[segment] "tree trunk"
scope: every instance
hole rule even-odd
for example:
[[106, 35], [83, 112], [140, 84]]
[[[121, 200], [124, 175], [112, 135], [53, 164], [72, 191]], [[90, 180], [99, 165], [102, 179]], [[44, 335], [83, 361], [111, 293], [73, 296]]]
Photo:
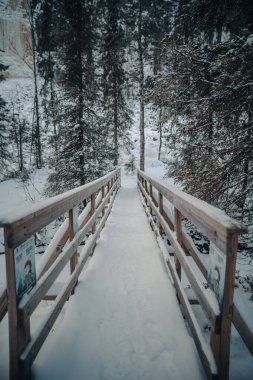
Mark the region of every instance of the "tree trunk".
[[19, 170], [22, 171], [23, 171], [23, 140], [22, 142], [23, 138], [23, 130], [24, 126], [23, 123], [19, 122]]
[[[77, 144], [79, 155], [79, 173], [80, 185], [84, 185], [86, 181], [86, 177], [84, 171], [84, 130], [83, 118], [84, 108], [84, 97], [83, 92], [84, 88], [83, 77], [82, 48], [82, 40], [80, 35], [78, 35], [79, 39], [79, 48], [78, 50], [76, 66], [78, 74], [78, 139]], [[79, 24], [79, 33], [81, 33], [81, 27]]]
[[159, 132], [159, 146], [158, 155], [158, 159], [159, 161], [161, 157], [162, 141], [162, 136], [163, 120], [163, 112], [162, 105], [159, 111], [159, 120], [158, 124]]
[[29, 0], [27, 12], [28, 10], [29, 19], [31, 30], [32, 49], [33, 61], [34, 83], [34, 87], [35, 95], [34, 93], [35, 118], [35, 143], [36, 161], [36, 165], [38, 169], [42, 167], [42, 153], [41, 146], [40, 125], [39, 105], [38, 98], [38, 90], [37, 77], [36, 56], [36, 48], [34, 20], [32, 5], [30, 1]]
[[117, 95], [116, 86], [116, 82], [115, 80], [114, 89], [114, 165], [117, 166], [118, 164], [118, 108]]
[[145, 170], [145, 141], [144, 118], [145, 114], [144, 105], [144, 72], [143, 57], [142, 34], [142, 0], [139, 0], [138, 24], [138, 45], [139, 67], [139, 80], [140, 92], [139, 96], [140, 102], [140, 170]]
[[[53, 71], [51, 66], [50, 68], [50, 90], [51, 110], [51, 114], [53, 126], [54, 136], [54, 149], [56, 154], [58, 150], [57, 141], [57, 130], [56, 119], [55, 104], [55, 100], [53, 84]], [[52, 59], [51, 55], [51, 51], [49, 51], [49, 60], [51, 64]]]

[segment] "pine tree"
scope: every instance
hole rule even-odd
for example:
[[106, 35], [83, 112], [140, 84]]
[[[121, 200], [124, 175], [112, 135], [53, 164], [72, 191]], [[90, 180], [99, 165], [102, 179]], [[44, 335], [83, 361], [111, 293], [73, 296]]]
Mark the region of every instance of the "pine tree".
[[58, 145], [57, 141], [58, 129], [57, 123], [58, 105], [59, 103], [57, 95], [57, 88], [58, 88], [56, 80], [57, 60], [56, 61], [57, 53], [57, 42], [56, 40], [58, 20], [58, 3], [54, 0], [45, 0], [40, 3], [39, 15], [36, 20], [36, 31], [38, 38], [38, 43], [37, 47], [38, 55], [38, 70], [40, 75], [44, 81], [41, 90], [41, 95], [43, 98], [44, 117], [45, 121], [46, 129], [49, 133], [51, 128], [53, 129], [52, 133], [51, 142], [56, 152]]
[[155, 82], [152, 100], [157, 104], [165, 104], [167, 116], [172, 120], [172, 127], [168, 143], [174, 154], [174, 158], [169, 167], [169, 174], [174, 176], [190, 193], [215, 204], [246, 223], [250, 222], [251, 215], [253, 215], [252, 200], [252, 169], [253, 165], [252, 154], [252, 85], [253, 73], [251, 64], [253, 52], [252, 34], [253, 30], [253, 7], [249, 3], [246, 11], [244, 1], [208, 1], [188, 2], [180, 1], [179, 12], [177, 16], [174, 33], [166, 42], [166, 56], [163, 62], [165, 68]]
[[35, 23], [36, 15], [36, 9], [39, 2], [38, 0], [24, 0], [24, 4], [30, 25], [31, 37], [31, 43], [33, 64], [34, 84], [34, 112], [33, 139], [35, 151], [35, 158], [36, 166], [39, 170], [43, 165], [42, 158], [42, 154], [41, 131], [40, 113], [39, 106], [39, 91], [38, 84], [37, 61], [37, 54], [36, 31]]
[[102, 53], [102, 58], [103, 78], [102, 82], [104, 111], [105, 121], [106, 122], [105, 127], [108, 131], [109, 135], [113, 134], [114, 158], [113, 162], [116, 167], [118, 165], [119, 151], [119, 140], [122, 135], [129, 127], [131, 122], [130, 111], [125, 100], [126, 96], [126, 74], [123, 67], [125, 60], [126, 41], [122, 25], [123, 21], [120, 19], [121, 7], [122, 5], [120, 1], [116, 0], [107, 0], [105, 3], [105, 12]]
[[60, 104], [57, 111], [57, 119], [59, 124], [57, 136], [58, 146], [57, 152], [53, 153], [51, 164], [53, 171], [49, 178], [48, 192], [54, 193], [66, 190], [86, 183], [102, 175], [110, 168], [108, 156], [110, 151], [107, 131], [102, 129], [100, 104], [98, 94], [98, 89], [94, 55], [94, 50], [96, 46], [96, 15], [94, 11], [94, 2], [77, 0], [72, 1], [62, 0], [59, 5], [58, 11], [57, 40], [57, 48], [56, 52], [57, 64], [60, 69], [57, 83], [61, 92]]

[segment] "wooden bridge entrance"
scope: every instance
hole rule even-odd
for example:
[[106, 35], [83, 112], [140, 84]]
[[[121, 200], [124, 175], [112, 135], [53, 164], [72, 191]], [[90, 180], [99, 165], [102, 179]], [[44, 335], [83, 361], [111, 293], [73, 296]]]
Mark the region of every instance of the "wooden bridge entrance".
[[[7, 291], [2, 294], [0, 309], [3, 317], [8, 302], [10, 354], [10, 379], [29, 378], [31, 367], [65, 302], [69, 298], [75, 310], [83, 304], [91, 313], [81, 312], [80, 324], [73, 326], [74, 337], [80, 331], [84, 333], [82, 341], [87, 341], [87, 350], [83, 353], [77, 350], [75, 368], [79, 365], [79, 378], [104, 379], [134, 378], [134, 374], [152, 379], [160, 368], [160, 379], [171, 378], [168, 371], [174, 371], [174, 378], [185, 378], [184, 368], [192, 368], [195, 380], [204, 376], [182, 318], [172, 286], [172, 282], [187, 319], [201, 360], [208, 378], [227, 379], [229, 375], [229, 355], [231, 323], [234, 323], [252, 353], [252, 334], [233, 302], [233, 287], [238, 233], [245, 232], [245, 227], [232, 220], [219, 210], [162, 183], [138, 171], [138, 184], [142, 200], [152, 228], [156, 234], [160, 251], [146, 225], [144, 230], [145, 221], [134, 189], [119, 193], [110, 223], [107, 227], [107, 239], [101, 238], [86, 272], [80, 273], [93, 253], [98, 238], [109, 214], [120, 185], [120, 171], [117, 170], [94, 182], [43, 202], [28, 212], [23, 211], [14, 217], [10, 215], [0, 218], [5, 230], [7, 281]], [[18, 300], [17, 275], [17, 250], [37, 232], [67, 211], [68, 215], [48, 247], [37, 271], [37, 282]], [[189, 254], [195, 260], [205, 278], [209, 275], [200, 260], [196, 248], [184, 230], [184, 218], [191, 220], [225, 257], [224, 292], [221, 299], [216, 290], [205, 289], [188, 262]], [[35, 333], [30, 334], [30, 317], [43, 299], [49, 297], [49, 291], [58, 276], [69, 261], [71, 275], [57, 295], [50, 313]], [[45, 379], [51, 372], [54, 379], [62, 377], [68, 369], [62, 362], [62, 369], [52, 367], [59, 353], [54, 343], [54, 357], [44, 350], [35, 361], [33, 375], [35, 379]], [[191, 307], [191, 303], [198, 303], [202, 306], [211, 324], [211, 335], [210, 346], [205, 342]], [[100, 313], [96, 313], [96, 300], [89, 298], [89, 289], [93, 289], [109, 275], [108, 288], [101, 297], [102, 287], [98, 287], [101, 304]], [[187, 276], [197, 299], [188, 299], [180, 280], [183, 273]], [[63, 339], [62, 344], [58, 338], [64, 334], [58, 333], [56, 344], [67, 347], [62, 359], [75, 344]], [[165, 276], [159, 252], [163, 253], [169, 276]], [[85, 201], [85, 206], [78, 217], [76, 206]], [[92, 262], [96, 263], [91, 275], [88, 271]], [[91, 344], [92, 335], [98, 339], [97, 344]], [[113, 356], [116, 365], [107, 366]], [[105, 257], [106, 243], [111, 252]], [[189, 363], [180, 365], [183, 356]], [[97, 351], [99, 360], [91, 361]], [[26, 247], [31, 251], [32, 247], [31, 241]], [[209, 278], [210, 287], [215, 286]], [[79, 286], [75, 288], [80, 277]]]

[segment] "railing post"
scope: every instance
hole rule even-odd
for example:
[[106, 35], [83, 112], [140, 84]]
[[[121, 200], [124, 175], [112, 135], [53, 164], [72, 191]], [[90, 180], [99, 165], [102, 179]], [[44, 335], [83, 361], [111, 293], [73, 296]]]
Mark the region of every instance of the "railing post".
[[121, 171], [119, 168], [118, 172], [119, 180], [119, 187], [121, 187]]
[[[163, 213], [163, 197], [162, 193], [159, 192], [159, 199], [158, 201], [159, 211], [162, 217]], [[163, 232], [163, 229], [160, 223], [159, 225], [159, 231], [161, 236]]]
[[8, 303], [9, 334], [9, 376], [10, 380], [20, 379], [24, 380], [25, 375], [22, 371], [20, 363], [20, 355], [21, 353], [28, 343], [30, 339], [30, 320], [29, 318], [24, 322], [19, 319], [18, 316], [16, 289], [15, 266], [14, 261], [14, 249], [9, 246], [9, 234], [7, 228], [4, 228], [5, 253], [6, 259], [6, 279], [7, 283]]
[[[91, 196], [90, 200], [91, 204], [91, 218], [93, 214], [94, 214], [96, 206], [95, 203], [95, 193], [92, 193]], [[96, 230], [96, 224], [95, 222], [92, 226], [92, 231], [91, 229], [92, 234], [95, 234]], [[91, 257], [93, 254], [95, 249], [95, 245], [90, 254]]]
[[230, 350], [231, 328], [233, 309], [234, 284], [236, 264], [237, 249], [238, 243], [238, 234], [231, 234], [227, 236], [226, 262], [225, 278], [224, 291], [223, 301], [221, 309], [221, 327], [220, 344], [218, 365], [219, 373], [219, 379], [225, 380], [229, 380], [229, 362]]
[[[95, 193], [94, 193], [92, 194], [91, 195], [91, 217], [94, 214], [96, 206], [95, 203]], [[96, 231], [96, 224], [95, 222], [92, 226], [92, 233], [93, 235]]]
[[[152, 202], [153, 200], [153, 190], [152, 185], [149, 181], [149, 194], [151, 198]], [[150, 205], [150, 212], [151, 216], [153, 216], [153, 212], [151, 204]]]
[[152, 200], [153, 200], [153, 190], [152, 185], [153, 184], [149, 183], [149, 193]]
[[[103, 185], [101, 190], [102, 194], [102, 202], [105, 196], [105, 186]], [[104, 216], [105, 212], [105, 211], [104, 207], [102, 211], [102, 216]]]
[[[71, 242], [74, 238], [75, 233], [74, 228], [74, 213], [72, 208], [68, 213], [69, 215], [69, 239]], [[72, 274], [74, 271], [77, 264], [77, 250], [73, 255], [70, 260], [70, 273]], [[75, 286], [72, 291], [72, 294], [74, 294], [75, 288]]]
[[[107, 186], [107, 193], [109, 193], [110, 189], [110, 181], [108, 181]], [[110, 203], [110, 199], [108, 199], [108, 205]]]
[[[182, 246], [183, 241], [182, 234], [182, 215], [178, 209], [176, 208], [174, 208], [174, 222], [177, 239], [180, 245]], [[180, 280], [181, 280], [181, 265], [178, 259], [175, 254], [175, 264], [177, 273]]]
[[145, 186], [145, 190], [147, 193], [148, 195], [149, 193], [147, 186], [147, 180], [144, 181]]

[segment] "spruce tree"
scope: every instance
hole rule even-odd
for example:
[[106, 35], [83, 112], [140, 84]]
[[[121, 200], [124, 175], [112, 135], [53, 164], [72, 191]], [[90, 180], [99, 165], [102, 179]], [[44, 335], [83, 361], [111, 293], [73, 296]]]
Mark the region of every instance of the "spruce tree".
[[252, 84], [253, 74], [251, 62], [253, 57], [253, 6], [248, 3], [247, 11], [243, 1], [197, 1], [186, 2], [181, 0], [173, 34], [165, 42], [166, 55], [163, 60], [164, 70], [156, 79], [152, 95], [154, 103], [165, 105], [166, 112], [172, 123], [168, 144], [173, 153], [174, 158], [167, 171], [189, 192], [222, 208], [230, 214], [248, 224], [253, 214], [252, 195], [252, 169], [253, 165], [252, 148]]
[[50, 142], [56, 152], [58, 144], [57, 142], [58, 128], [57, 118], [59, 101], [58, 102], [57, 89], [59, 88], [56, 81], [57, 59], [57, 40], [58, 10], [58, 3], [54, 0], [43, 0], [40, 5], [39, 14], [36, 20], [36, 31], [38, 39], [37, 51], [38, 53], [38, 70], [40, 75], [43, 79], [43, 82], [41, 90], [41, 95], [43, 99], [42, 103], [44, 111], [43, 116], [44, 116], [46, 131], [51, 135]]
[[102, 58], [103, 77], [102, 79], [103, 99], [105, 126], [109, 133], [112, 137], [114, 149], [113, 156], [113, 162], [116, 167], [118, 165], [119, 151], [119, 141], [123, 134], [129, 127], [131, 123], [130, 111], [126, 101], [126, 73], [123, 66], [125, 62], [125, 58], [126, 40], [122, 25], [125, 20], [120, 19], [122, 3], [117, 0], [106, 0], [105, 4], [104, 29], [103, 35]]
[[102, 129], [100, 104], [97, 97], [98, 90], [97, 86], [96, 65], [94, 58], [94, 50], [96, 46], [96, 15], [94, 9], [94, 2], [77, 0], [72, 1], [62, 0], [58, 6], [57, 45], [56, 54], [58, 66], [60, 70], [56, 79], [61, 95], [58, 99], [60, 105], [57, 111], [57, 119], [59, 124], [57, 133], [58, 149], [52, 154], [51, 163], [53, 171], [49, 178], [48, 192], [55, 193], [84, 184], [104, 174], [110, 167], [108, 163], [108, 151], [109, 153], [107, 131]]

